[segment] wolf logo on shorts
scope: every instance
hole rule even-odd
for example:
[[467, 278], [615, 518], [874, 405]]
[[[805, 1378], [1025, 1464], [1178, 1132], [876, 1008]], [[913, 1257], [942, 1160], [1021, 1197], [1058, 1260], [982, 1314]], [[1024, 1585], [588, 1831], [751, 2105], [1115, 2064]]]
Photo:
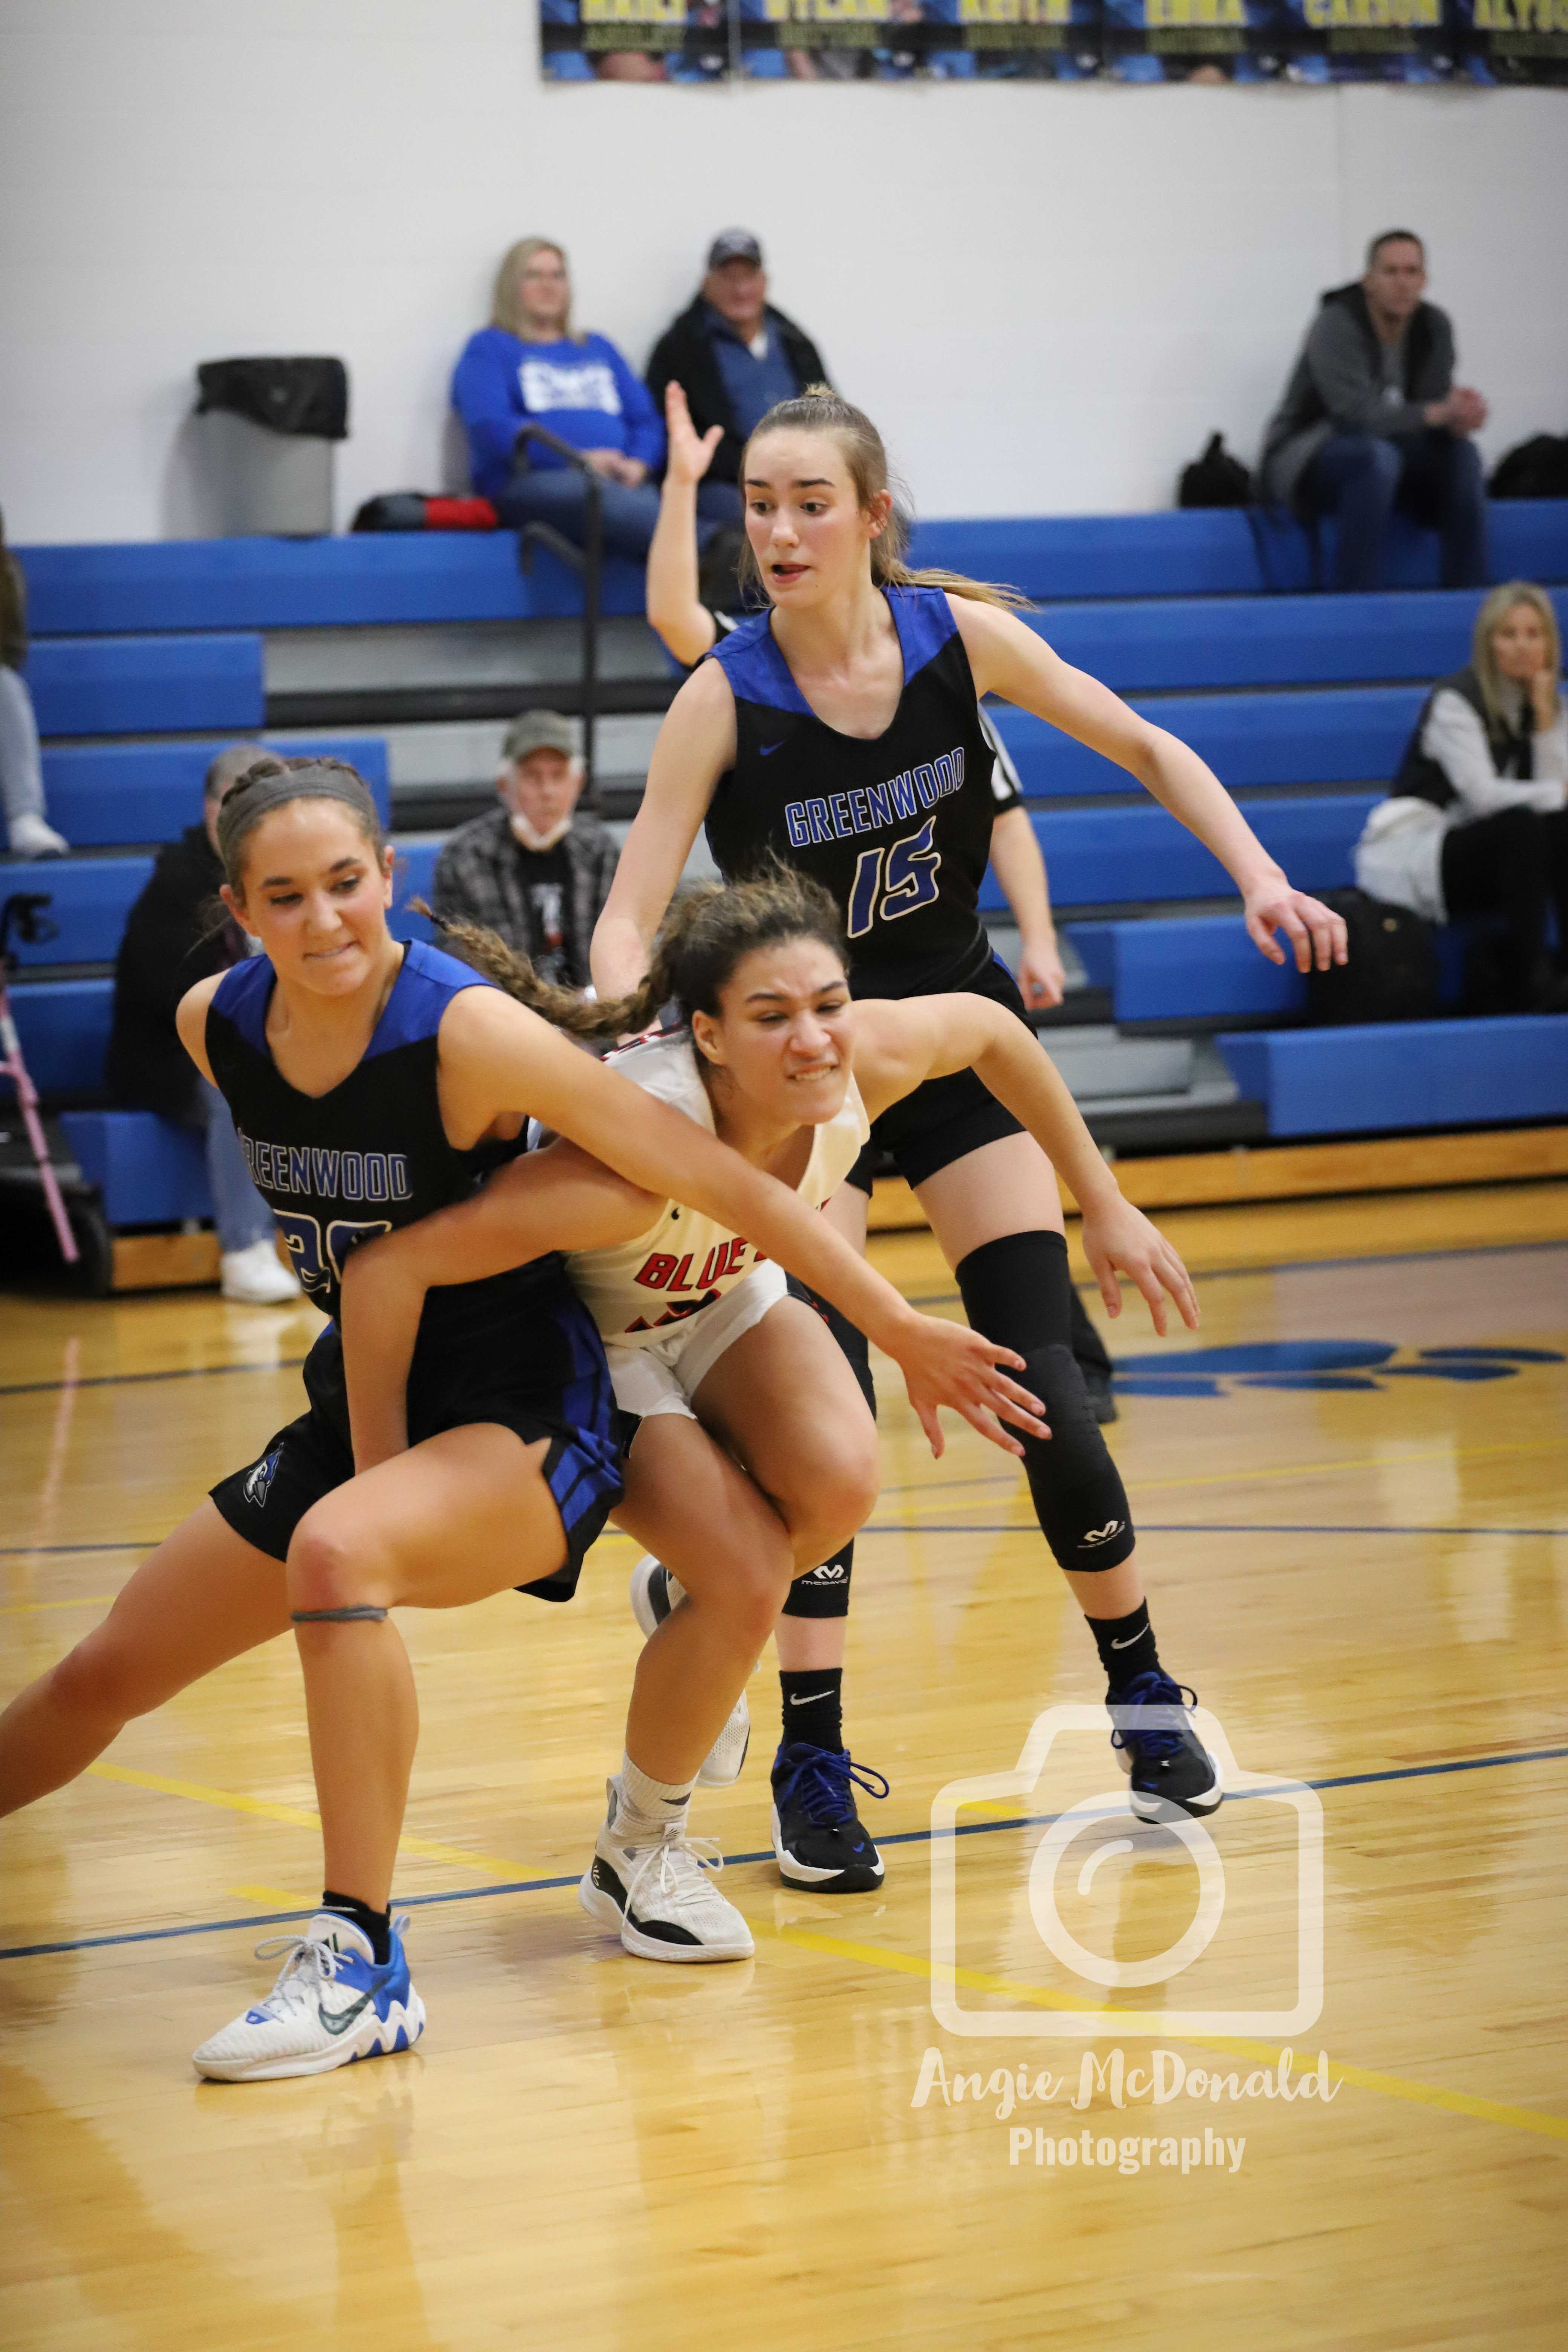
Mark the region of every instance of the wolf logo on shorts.
[[258, 1508], [264, 1507], [282, 1454], [282, 1446], [273, 1447], [250, 1471], [246, 1477], [242, 1492], [246, 1501]]

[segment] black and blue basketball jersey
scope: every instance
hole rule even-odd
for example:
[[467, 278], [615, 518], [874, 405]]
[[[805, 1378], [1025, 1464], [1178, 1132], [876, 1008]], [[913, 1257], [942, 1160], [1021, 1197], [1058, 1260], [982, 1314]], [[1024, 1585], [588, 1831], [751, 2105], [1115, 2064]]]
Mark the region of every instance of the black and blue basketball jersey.
[[992, 950], [977, 908], [996, 813], [1016, 802], [1016, 782], [980, 712], [968, 656], [943, 590], [885, 588], [902, 652], [904, 684], [893, 721], [881, 736], [868, 740], [845, 735], [819, 719], [802, 696], [771, 630], [771, 613], [752, 616], [721, 637], [709, 657], [721, 664], [735, 697], [736, 761], [716, 785], [705, 828], [710, 851], [726, 879], [746, 876], [770, 848], [827, 887], [847, 916], [856, 995], [900, 996], [966, 986], [988, 963]]
[[[290, 1087], [277, 1070], [264, 1027], [276, 978], [270, 961], [258, 955], [226, 973], [209, 1004], [205, 1042], [214, 1078], [229, 1105], [250, 1175], [275, 1215], [304, 1291], [328, 1315], [336, 1315], [343, 1263], [359, 1243], [412, 1223], [465, 1195], [494, 1158], [494, 1147], [459, 1151], [446, 1137], [437, 1097], [437, 1032], [447, 1006], [461, 990], [489, 985], [467, 964], [415, 941], [405, 948], [403, 963], [363, 1058], [341, 1083], [321, 1097], [311, 1097]], [[458, 1288], [479, 1292], [489, 1285], [469, 1285], [430, 1293], [437, 1321]]]

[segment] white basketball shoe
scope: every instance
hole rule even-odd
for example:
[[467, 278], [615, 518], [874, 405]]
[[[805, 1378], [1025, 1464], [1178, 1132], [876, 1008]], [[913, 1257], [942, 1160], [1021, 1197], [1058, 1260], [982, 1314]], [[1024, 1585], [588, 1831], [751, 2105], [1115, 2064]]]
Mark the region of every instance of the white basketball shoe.
[[413, 1987], [402, 1940], [406, 1917], [393, 1922], [389, 1961], [378, 1967], [368, 1938], [353, 1922], [339, 1915], [323, 1913], [313, 1917], [304, 1936], [268, 1938], [255, 1948], [258, 1958], [285, 1955], [283, 1966], [268, 1995], [194, 2052], [194, 2064], [208, 2079], [239, 2082], [321, 2074], [363, 2059], [407, 2050], [421, 2037], [426, 2021], [423, 2001]]
[[683, 1820], [650, 1832], [638, 1824], [622, 1825], [624, 1811], [617, 1777], [606, 1783], [609, 1814], [597, 1837], [593, 1862], [579, 1885], [579, 1901], [590, 1916], [618, 1932], [624, 1948], [637, 1956], [665, 1962], [699, 1963], [751, 1958], [755, 1948], [742, 1915], [719, 1893], [713, 1878], [723, 1864], [715, 1841], [690, 1839]]

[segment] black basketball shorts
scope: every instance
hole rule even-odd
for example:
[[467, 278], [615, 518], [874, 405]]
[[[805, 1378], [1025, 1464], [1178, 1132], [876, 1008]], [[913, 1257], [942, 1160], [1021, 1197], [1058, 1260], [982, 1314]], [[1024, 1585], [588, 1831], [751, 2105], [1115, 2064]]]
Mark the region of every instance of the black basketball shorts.
[[[884, 1154], [891, 1157], [898, 1173], [913, 1188], [982, 1146], [1026, 1131], [1016, 1118], [997, 1100], [971, 1069], [926, 1082], [872, 1122], [870, 1140], [846, 1180], [869, 1195], [874, 1173]], [[993, 956], [963, 992], [979, 994], [1005, 1006], [1027, 1025], [1025, 1003], [1010, 971]]]
[[[546, 1601], [572, 1599], [585, 1555], [623, 1492], [622, 1460], [614, 1393], [597, 1331], [563, 1277], [558, 1294], [532, 1301], [525, 1331], [497, 1333], [497, 1346], [420, 1347], [409, 1391], [409, 1437], [412, 1444], [456, 1427], [493, 1422], [514, 1431], [524, 1444], [549, 1441], [543, 1473], [561, 1515], [568, 1557], [553, 1574], [517, 1588]], [[210, 1490], [221, 1516], [248, 1544], [283, 1562], [298, 1524], [313, 1504], [353, 1475], [339, 1337], [334, 1325], [321, 1336], [304, 1367], [309, 1411], [275, 1433], [256, 1460]]]

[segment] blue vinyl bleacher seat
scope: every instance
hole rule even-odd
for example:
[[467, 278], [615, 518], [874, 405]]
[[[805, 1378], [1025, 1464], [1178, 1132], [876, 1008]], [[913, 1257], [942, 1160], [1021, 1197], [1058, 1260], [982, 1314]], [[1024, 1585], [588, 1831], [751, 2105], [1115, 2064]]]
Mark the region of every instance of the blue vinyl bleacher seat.
[[100, 1188], [104, 1217], [111, 1228], [174, 1223], [213, 1216], [202, 1139], [148, 1112], [130, 1110], [65, 1112], [59, 1125], [87, 1181]]
[[[1362, 782], [1393, 776], [1427, 689], [1423, 685], [1252, 693], [1195, 698], [1134, 698], [1132, 707], [1153, 724], [1171, 730], [1200, 754], [1232, 791], [1277, 784]], [[1026, 795], [1033, 800], [1139, 790], [1129, 772], [1029, 713], [999, 705], [989, 713], [1016, 765]]]
[[[36, 546], [16, 550], [27, 578], [31, 627], [38, 636], [154, 631], [247, 630], [545, 618], [574, 614], [582, 608], [577, 577], [543, 551], [536, 551], [531, 572], [521, 572], [516, 538], [510, 532], [367, 533], [306, 541], [257, 537], [124, 544]], [[607, 614], [642, 613], [644, 593], [642, 567], [616, 560], [605, 564], [601, 607]]]
[[[234, 737], [172, 742], [99, 743], [50, 747], [42, 755], [49, 816], [75, 847], [97, 847], [166, 841], [201, 819], [203, 782], [209, 762]], [[380, 736], [280, 741], [268, 745], [284, 756], [312, 752], [345, 760], [357, 768], [372, 789], [384, 825], [390, 823], [390, 784], [387, 747]]]
[[258, 635], [34, 638], [25, 667], [41, 736], [85, 736], [223, 730], [236, 735], [258, 730], [264, 719], [263, 654]]
[[[1249, 594], [1267, 590], [1304, 593], [1313, 587], [1310, 543], [1304, 529], [1270, 512], [1260, 518], [1269, 574], [1265, 578], [1248, 517], [1240, 509], [1174, 509], [1139, 515], [922, 520], [913, 532], [911, 562], [940, 566], [1014, 586], [1031, 597], [1050, 599]], [[1489, 507], [1490, 574], [1495, 582], [1519, 577], [1554, 583], [1568, 581], [1568, 501], [1496, 501]], [[1397, 516], [1389, 541], [1386, 586], [1395, 589], [1436, 589], [1438, 576], [1436, 536]], [[1321, 530], [1323, 565], [1331, 565], [1335, 526], [1331, 521]]]
[[[1481, 591], [1447, 591], [1426, 593], [1268, 597], [1112, 604], [1058, 604], [1023, 616], [1064, 658], [1117, 689], [1184, 689], [1430, 679], [1459, 667], [1468, 657], [1470, 635]], [[1568, 635], [1568, 590], [1553, 594], [1560, 622]]]
[[[1308, 987], [1292, 961], [1276, 967], [1252, 945], [1239, 915], [1089, 922], [1066, 927], [1093, 985], [1110, 989], [1117, 1023], [1216, 1021], [1241, 1018], [1295, 1020], [1305, 1011]], [[1458, 1006], [1462, 995], [1467, 951], [1482, 923], [1441, 925], [1434, 934], [1438, 961], [1440, 1005]]]
[[1426, 1023], [1220, 1034], [1216, 1041], [1244, 1097], [1265, 1104], [1270, 1138], [1466, 1127], [1568, 1117], [1568, 1017], [1515, 1016], [1486, 1021], [1438, 1020]]
[[[112, 1018], [113, 982], [109, 977], [17, 983], [10, 992], [10, 1001], [27, 1069], [37, 1091], [47, 1099], [57, 1096], [100, 1093], [105, 1086], [105, 1063]], [[6, 1096], [13, 1091], [5, 1081]]]
[[21, 967], [113, 962], [129, 908], [153, 871], [151, 856], [13, 861], [0, 867], [0, 891], [36, 893], [50, 898], [47, 919], [58, 928], [58, 937], [31, 946], [15, 945]]
[[[1047, 865], [1053, 904], [1058, 907], [1234, 896], [1231, 879], [1205, 847], [1165, 812], [1152, 803], [1142, 806], [1037, 812], [1033, 819]], [[1295, 887], [1314, 891], [1350, 885], [1353, 878], [1350, 854], [1379, 794], [1328, 795], [1241, 803], [1247, 820], [1269, 853], [1280, 861]], [[998, 910], [1005, 904], [993, 872], [988, 872], [979, 898], [983, 910]]]

